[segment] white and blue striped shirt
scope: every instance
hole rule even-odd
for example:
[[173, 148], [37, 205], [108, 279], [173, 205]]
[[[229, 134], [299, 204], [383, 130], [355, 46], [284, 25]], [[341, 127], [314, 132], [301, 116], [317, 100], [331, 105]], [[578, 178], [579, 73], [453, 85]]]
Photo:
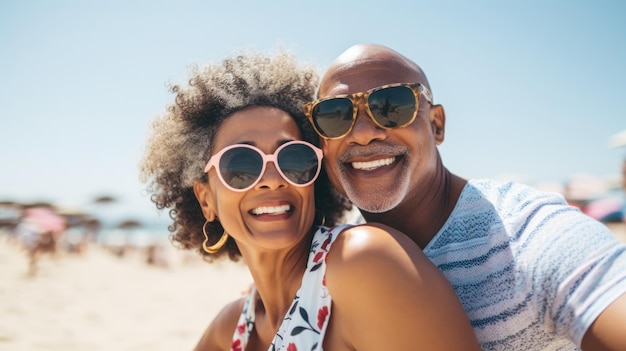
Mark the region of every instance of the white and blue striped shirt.
[[513, 183], [499, 183], [487, 180], [471, 180], [465, 187], [455, 208], [445, 224], [423, 251], [448, 278], [461, 300], [484, 350], [577, 350], [587, 329], [603, 310], [618, 297], [626, 293], [626, 247], [602, 224], [581, 213], [577, 208], [569, 207], [561, 195], [539, 191], [524, 185]]

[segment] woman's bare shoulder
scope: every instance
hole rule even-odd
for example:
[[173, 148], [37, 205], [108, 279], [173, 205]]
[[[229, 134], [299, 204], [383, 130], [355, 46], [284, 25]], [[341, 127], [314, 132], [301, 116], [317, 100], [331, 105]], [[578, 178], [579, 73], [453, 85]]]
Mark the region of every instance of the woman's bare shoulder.
[[402, 233], [386, 225], [375, 223], [368, 223], [348, 227], [341, 232], [336, 239], [329, 254], [329, 260], [333, 260], [336, 263], [342, 263], [338, 266], [347, 265], [358, 264], [359, 259], [368, 259], [385, 258], [390, 255], [395, 258], [397, 253], [404, 257], [416, 257], [419, 259], [426, 259], [420, 248], [408, 237]]
[[397, 349], [410, 349], [416, 345], [431, 350], [479, 350], [472, 328], [454, 291], [445, 277], [414, 242], [404, 234], [386, 226], [377, 224], [367, 224], [348, 228], [341, 232], [333, 243], [328, 254], [325, 281], [333, 303], [332, 327], [341, 330], [343, 343], [356, 350]]
[[225, 351], [230, 350], [232, 339], [234, 333], [245, 302], [245, 298], [241, 298], [228, 304], [220, 311], [212, 322], [208, 326], [193, 351]]

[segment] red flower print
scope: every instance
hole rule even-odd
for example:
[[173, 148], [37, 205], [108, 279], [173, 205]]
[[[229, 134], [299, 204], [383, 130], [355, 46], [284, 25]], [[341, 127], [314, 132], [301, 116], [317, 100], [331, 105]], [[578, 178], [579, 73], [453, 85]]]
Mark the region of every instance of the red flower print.
[[290, 343], [287, 348], [287, 351], [297, 351], [297, 348], [295, 344], [294, 343]]
[[241, 340], [235, 340], [231, 345], [231, 351], [242, 351], [241, 342]]
[[245, 323], [238, 325], [236, 330], [238, 334], [243, 335], [245, 332]]
[[317, 318], [318, 320], [317, 325], [318, 329], [322, 329], [322, 327], [324, 324], [329, 313], [329, 310], [327, 306], [323, 306], [323, 307], [319, 309]]
[[314, 263], [318, 263], [324, 255], [324, 253], [322, 252], [317, 252], [315, 256], [313, 261]]
[[325, 251], [327, 251], [327, 247], [330, 243], [330, 238], [326, 239], [325, 242], [321, 245], [321, 249]]
[[322, 286], [326, 286], [325, 276], [324, 274], [322, 282]]

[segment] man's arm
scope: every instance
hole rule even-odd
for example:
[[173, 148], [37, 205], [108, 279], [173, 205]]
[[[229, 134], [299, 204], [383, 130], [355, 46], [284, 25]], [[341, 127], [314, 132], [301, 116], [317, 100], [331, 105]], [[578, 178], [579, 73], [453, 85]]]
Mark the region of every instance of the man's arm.
[[599, 351], [610, 351], [621, 350], [626, 351], [626, 293], [612, 303], [603, 311], [590, 327], [585, 334], [582, 341], [582, 349], [586, 351], [590, 350]]

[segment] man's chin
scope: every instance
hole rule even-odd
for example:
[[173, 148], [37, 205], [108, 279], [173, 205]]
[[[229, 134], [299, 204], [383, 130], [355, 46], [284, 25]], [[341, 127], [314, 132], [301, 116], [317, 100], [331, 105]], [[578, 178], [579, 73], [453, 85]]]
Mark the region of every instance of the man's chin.
[[402, 198], [399, 196], [394, 196], [382, 195], [380, 191], [372, 192], [346, 188], [347, 192], [347, 196], [354, 205], [363, 211], [371, 213], [381, 213], [389, 211], [396, 207]]

